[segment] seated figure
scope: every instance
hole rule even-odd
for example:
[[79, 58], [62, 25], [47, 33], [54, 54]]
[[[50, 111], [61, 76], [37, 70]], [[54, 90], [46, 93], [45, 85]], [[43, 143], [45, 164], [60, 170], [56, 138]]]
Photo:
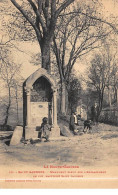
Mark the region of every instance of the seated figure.
[[48, 123], [48, 118], [46, 117], [44, 117], [42, 121], [41, 127], [39, 133], [38, 137], [42, 139], [43, 138], [47, 139], [45, 140], [48, 141], [49, 141], [50, 131], [51, 131], [51, 127]]

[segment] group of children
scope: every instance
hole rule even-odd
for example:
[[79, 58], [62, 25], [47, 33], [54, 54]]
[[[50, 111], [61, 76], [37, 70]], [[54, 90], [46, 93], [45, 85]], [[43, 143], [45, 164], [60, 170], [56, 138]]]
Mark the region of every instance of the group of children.
[[[45, 139], [47, 140], [45, 141], [49, 141], [50, 134], [51, 128], [51, 127], [48, 123], [48, 118], [46, 117], [44, 117], [42, 121], [42, 122], [38, 135], [38, 139], [39, 137], [41, 141], [43, 137]], [[78, 121], [77, 117], [75, 113], [73, 113], [70, 118], [70, 131], [71, 129], [74, 133], [76, 130], [78, 125]], [[91, 121], [89, 120], [85, 120], [84, 123], [84, 127], [83, 131], [84, 133], [86, 128], [90, 130], [92, 128], [91, 125]], [[81, 116], [80, 117], [81, 119]]]
[[[78, 125], [79, 127], [78, 121], [81, 120], [81, 115], [77, 115], [79, 116], [77, 117], [76, 113], [72, 113], [71, 117], [70, 118], [70, 130], [74, 132], [73, 133], [77, 134], [76, 133], [78, 132]], [[84, 129], [83, 127], [83, 131], [85, 134], [87, 130], [91, 130], [92, 129], [91, 120], [85, 120], [83, 121]]]

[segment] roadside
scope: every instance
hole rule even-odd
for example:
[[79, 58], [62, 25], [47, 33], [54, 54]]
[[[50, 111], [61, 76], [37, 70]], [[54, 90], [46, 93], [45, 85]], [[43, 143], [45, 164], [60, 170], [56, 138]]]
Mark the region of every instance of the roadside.
[[60, 138], [50, 140], [50, 142], [44, 142], [33, 144], [28, 143], [30, 144], [25, 145], [21, 143], [19, 145], [15, 146], [8, 146], [5, 144], [5, 140], [0, 140], [0, 165], [4, 164], [5, 165], [9, 164], [10, 166], [19, 165], [26, 165], [28, 162], [28, 165], [33, 165], [40, 166], [45, 164], [45, 163], [58, 165], [69, 164], [78, 164], [81, 166], [117, 166], [118, 164], [118, 127], [112, 126], [110, 125], [100, 124], [98, 125], [93, 127], [92, 132], [93, 133], [89, 133], [78, 135], [76, 135], [72, 137], [68, 137], [60, 136]]

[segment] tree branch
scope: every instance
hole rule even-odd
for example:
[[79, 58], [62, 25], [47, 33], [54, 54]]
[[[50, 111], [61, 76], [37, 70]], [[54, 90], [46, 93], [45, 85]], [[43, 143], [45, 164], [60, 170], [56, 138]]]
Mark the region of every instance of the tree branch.
[[51, 19], [54, 19], [56, 10], [56, 0], [52, 0], [51, 5]]
[[61, 14], [58, 16], [65, 16], [73, 14], [77, 14], [78, 13], [87, 17], [94, 20], [94, 21], [98, 21], [102, 23], [106, 24], [112, 28], [116, 33], [118, 33], [118, 29], [115, 27], [116, 26], [111, 23], [103, 19], [95, 17], [96, 16], [92, 16], [86, 13], [78, 11], [72, 11], [74, 12], [70, 12], [62, 15]]
[[36, 6], [32, 0], [28, 0], [28, 1], [32, 7], [34, 11], [34, 12], [39, 19], [39, 21], [45, 33], [47, 30], [47, 28], [45, 22], [43, 20], [41, 15]]
[[56, 13], [55, 17], [56, 16], [57, 19], [59, 15], [66, 7], [67, 7], [76, 0], [67, 0], [57, 9]]
[[37, 35], [39, 41], [41, 41], [41, 34], [39, 30], [35, 24], [32, 20], [26, 13], [23, 9], [16, 1], [17, 0], [10, 0], [13, 4], [21, 13], [24, 17], [31, 25], [34, 29]]
[[13, 4], [22, 14], [31, 25], [35, 30], [35, 25], [32, 20], [29, 16], [27, 16], [26, 12], [22, 9], [24, 8], [20, 8], [22, 7], [14, 0], [10, 0]]

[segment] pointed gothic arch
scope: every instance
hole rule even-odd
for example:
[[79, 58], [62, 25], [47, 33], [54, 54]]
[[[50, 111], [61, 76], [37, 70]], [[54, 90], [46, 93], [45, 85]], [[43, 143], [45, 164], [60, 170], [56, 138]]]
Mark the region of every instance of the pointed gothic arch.
[[[24, 130], [25, 138], [28, 139], [32, 138], [37, 137], [36, 126], [37, 125], [41, 126], [41, 122], [42, 118], [46, 116], [46, 114], [48, 118], [50, 110], [47, 111], [47, 108], [48, 110], [50, 105], [51, 105], [51, 109], [52, 125], [52, 135], [57, 137], [57, 134], [59, 137], [60, 133], [60, 130], [57, 123], [57, 86], [55, 81], [51, 75], [43, 68], [39, 68], [39, 69], [29, 76], [26, 80], [23, 85], [23, 116]], [[40, 82], [42, 80], [46, 83], [48, 83], [45, 85], [50, 86], [50, 87], [48, 91], [52, 91], [52, 98], [50, 99], [45, 99], [44, 101], [40, 100], [40, 98], [35, 101], [32, 101], [31, 96], [32, 98], [32, 92], [34, 85], [36, 82]], [[40, 85], [42, 85], [41, 82]], [[38, 93], [41, 94], [41, 93], [42, 92]], [[40, 115], [41, 117], [38, 116]]]

